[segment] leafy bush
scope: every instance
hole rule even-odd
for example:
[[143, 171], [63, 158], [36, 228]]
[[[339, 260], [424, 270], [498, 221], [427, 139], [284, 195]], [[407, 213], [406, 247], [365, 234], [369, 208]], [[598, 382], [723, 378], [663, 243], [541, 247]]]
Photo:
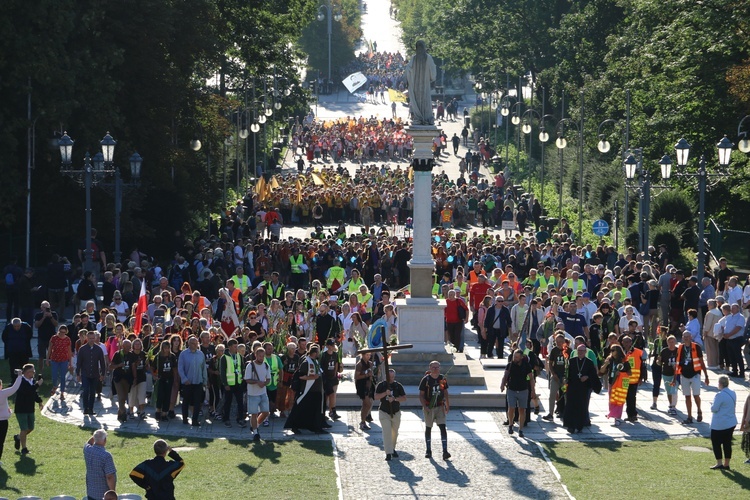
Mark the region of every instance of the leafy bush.
[[[651, 212], [650, 216], [652, 225], [662, 224], [660, 222], [675, 222], [681, 226], [680, 237], [681, 245], [688, 246], [692, 246], [696, 243], [694, 233], [697, 209], [694, 201], [689, 192], [679, 189], [664, 191], [656, 197], [655, 197], [651, 205]], [[670, 252], [671, 255], [677, 255]]]
[[666, 245], [668, 253], [674, 258], [680, 254], [682, 243], [682, 235], [684, 228], [682, 224], [672, 221], [661, 221], [660, 223], [652, 225], [650, 229], [651, 244], [656, 247], [662, 244]]

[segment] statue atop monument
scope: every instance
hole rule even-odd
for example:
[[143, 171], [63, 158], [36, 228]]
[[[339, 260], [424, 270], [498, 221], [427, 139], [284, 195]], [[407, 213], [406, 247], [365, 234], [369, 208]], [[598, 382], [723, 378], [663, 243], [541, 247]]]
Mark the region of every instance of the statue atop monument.
[[406, 75], [408, 84], [409, 98], [409, 106], [412, 117], [412, 125], [434, 125], [434, 117], [432, 109], [431, 92], [431, 84], [436, 80], [436, 66], [432, 58], [426, 51], [424, 41], [419, 40], [416, 44], [416, 52], [409, 62], [406, 66]]

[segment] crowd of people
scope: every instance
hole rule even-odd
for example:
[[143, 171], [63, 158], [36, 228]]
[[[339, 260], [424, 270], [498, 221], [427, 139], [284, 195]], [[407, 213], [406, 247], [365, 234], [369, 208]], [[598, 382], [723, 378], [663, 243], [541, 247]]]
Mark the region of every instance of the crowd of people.
[[[361, 72], [367, 77], [366, 89], [368, 93], [378, 97], [385, 94], [389, 88], [403, 92], [407, 86], [405, 71], [407, 61], [401, 53], [397, 51], [393, 53], [385, 52], [378, 52], [376, 45], [372, 51], [360, 52], [352, 62], [341, 68], [341, 79], [352, 73]], [[385, 100], [381, 100], [384, 105]]]
[[317, 163], [340, 163], [346, 161], [361, 163], [375, 161], [407, 161], [411, 156], [414, 141], [407, 133], [405, 129], [406, 124], [399, 118], [366, 118], [361, 116], [341, 118], [334, 120], [307, 119], [293, 126], [291, 138], [291, 153], [300, 159], [304, 158], [310, 165]]
[[[260, 440], [260, 429], [273, 417], [287, 417], [286, 426], [294, 432], [323, 432], [337, 418], [336, 393], [342, 374], [342, 356], [355, 356], [375, 322], [383, 322], [386, 338], [398, 337], [398, 310], [392, 299], [409, 294], [409, 263], [412, 242], [408, 230], [413, 208], [413, 195], [407, 168], [370, 165], [350, 176], [349, 170], [327, 168], [277, 179], [274, 190], [250, 193], [224, 214], [216, 235], [186, 243], [165, 268], [135, 249], [123, 265], [100, 261], [101, 292], [96, 292], [96, 272], [86, 272], [73, 299], [75, 314], [70, 322], [46, 300], [32, 319], [39, 332], [39, 360], [51, 364], [54, 394], [62, 401], [72, 373], [82, 385], [81, 406], [88, 417], [95, 413], [96, 401], [110, 392], [117, 403], [119, 420], [153, 418], [166, 421], [180, 415], [185, 425], [203, 426], [200, 414], [205, 405], [207, 417], [228, 427], [250, 425], [254, 440]], [[686, 397], [686, 425], [702, 421], [701, 382], [709, 383], [707, 370], [727, 370], [730, 376], [743, 381], [748, 351], [744, 313], [750, 305], [750, 283], [742, 284], [724, 261], [699, 284], [694, 273], [674, 268], [664, 246], [638, 253], [632, 247], [622, 254], [604, 244], [576, 244], [565, 219], [551, 233], [541, 222], [534, 195], [518, 199], [501, 174], [491, 185], [461, 183], [436, 172], [433, 183], [433, 218], [434, 296], [446, 299], [444, 340], [460, 352], [468, 342], [466, 324], [475, 331], [482, 357], [506, 357], [506, 347], [511, 348], [503, 389], [509, 390], [509, 432], [541, 411], [533, 380], [546, 370], [551, 393], [543, 419], [553, 422], [556, 414], [573, 434], [590, 424], [587, 407], [591, 392], [608, 391], [614, 425], [637, 421], [636, 397], [651, 365], [654, 410], [663, 385], [669, 401], [668, 414], [676, 416], [677, 385]], [[31, 324], [14, 317], [2, 333], [13, 380], [31, 359]], [[360, 358], [354, 377], [363, 401], [360, 428], [367, 429], [377, 384], [385, 379], [377, 356]], [[281, 239], [281, 227], [296, 219], [312, 229], [311, 237]], [[514, 235], [491, 234], [489, 228], [508, 221], [523, 230]], [[389, 222], [406, 224], [404, 234], [393, 234], [391, 226], [370, 227]], [[484, 224], [488, 229], [470, 229], [466, 224]], [[358, 120], [344, 120], [345, 127], [358, 126]], [[741, 429], [750, 432], [750, 421], [743, 420]], [[156, 411], [147, 417], [149, 403]]]

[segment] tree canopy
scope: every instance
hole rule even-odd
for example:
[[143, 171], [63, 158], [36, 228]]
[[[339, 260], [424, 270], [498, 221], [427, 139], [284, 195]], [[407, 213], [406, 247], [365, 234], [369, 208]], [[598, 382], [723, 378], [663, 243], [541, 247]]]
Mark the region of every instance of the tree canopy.
[[[75, 183], [61, 176], [57, 140], [65, 130], [75, 140], [73, 165], [81, 169], [85, 152], [97, 153], [100, 139], [109, 131], [118, 142], [114, 159], [128, 181], [128, 157], [137, 150], [144, 158], [140, 188], [125, 196], [122, 220], [123, 251], [136, 242], [162, 255], [186, 235], [195, 236], [205, 228], [205, 209], [218, 210], [221, 170], [224, 140], [236, 133], [237, 113], [245, 107], [252, 85], [269, 100], [270, 90], [262, 85], [261, 77], [291, 92], [274, 95], [283, 108], [269, 119], [269, 127], [306, 110], [306, 96], [299, 83], [297, 41], [307, 23], [315, 17], [315, 0], [123, 0], [115, 3], [90, 0], [41, 0], [32, 6], [19, 0], [6, 0], [0, 13], [0, 123], [3, 127], [0, 143], [4, 156], [0, 170], [6, 189], [0, 200], [0, 225], [8, 240], [3, 253], [22, 254], [24, 226], [27, 149], [27, 131], [33, 125], [32, 222], [32, 263], [44, 264], [51, 252], [72, 252], [84, 237], [83, 193]], [[95, 187], [92, 193], [94, 224], [109, 250], [113, 239], [114, 200]], [[204, 146], [198, 153], [189, 148], [190, 140], [199, 133]], [[27, 118], [27, 99], [31, 95], [31, 124]]]
[[[622, 152], [625, 146], [626, 91], [631, 92], [629, 146], [643, 149], [644, 164], [659, 178], [658, 160], [668, 152], [676, 165], [673, 146], [683, 136], [692, 144], [690, 169], [696, 170], [698, 158], [704, 154], [711, 172], [718, 166], [716, 143], [726, 134], [736, 144], [738, 122], [750, 112], [750, 28], [746, 13], [750, 10], [750, 0], [540, 0], [532, 2], [519, 0], [458, 0], [448, 4], [434, 0], [396, 0], [403, 29], [403, 42], [409, 47], [418, 36], [429, 41], [434, 55], [446, 59], [448, 65], [481, 77], [503, 92], [507, 73], [513, 89], [520, 75], [531, 75], [534, 81], [536, 105], [541, 109], [542, 87], [546, 88], [546, 110], [554, 110], [556, 120], [561, 119], [560, 102], [565, 90], [566, 116], [578, 121], [581, 117], [581, 94], [585, 99], [585, 178], [583, 194], [588, 207], [603, 214], [612, 210], [612, 200], [623, 198]], [[750, 229], [750, 220], [740, 215], [748, 209], [750, 168], [747, 156], [734, 150], [729, 180], [722, 181], [708, 199], [708, 214], [738, 229]], [[618, 122], [601, 130], [612, 144], [611, 152], [602, 155], [596, 150], [598, 125], [609, 118]], [[750, 119], [746, 120], [744, 130], [750, 132]]]

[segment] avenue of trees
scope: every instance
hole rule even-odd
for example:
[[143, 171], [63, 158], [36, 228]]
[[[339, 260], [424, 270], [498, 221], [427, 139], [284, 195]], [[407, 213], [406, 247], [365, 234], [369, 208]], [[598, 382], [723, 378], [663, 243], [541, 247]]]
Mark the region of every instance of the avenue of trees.
[[[235, 151], [241, 151], [241, 174], [246, 162], [253, 162], [252, 133], [248, 158], [236, 145], [238, 112], [241, 120], [252, 120], [253, 112], [278, 101], [282, 106], [266, 122], [267, 134], [257, 134], [258, 158], [286, 118], [306, 112], [308, 95], [299, 83], [298, 62], [306, 56], [297, 48], [303, 28], [315, 20], [316, 0], [41, 0], [34, 2], [6, 0], [0, 13], [0, 135], [2, 193], [0, 200], [0, 256], [16, 255], [24, 259], [27, 163], [27, 133], [33, 125], [32, 217], [32, 265], [45, 265], [50, 253], [58, 251], [70, 256], [84, 238], [84, 190], [61, 174], [57, 140], [65, 130], [76, 141], [73, 151], [73, 167], [82, 169], [84, 153], [100, 151], [99, 142], [108, 131], [118, 141], [114, 161], [129, 181], [128, 157], [136, 151], [144, 158], [140, 188], [125, 195], [122, 218], [123, 252], [129, 252], [137, 241], [152, 254], [164, 255], [180, 246], [183, 237], [194, 237], [205, 231], [207, 209], [217, 214], [221, 206], [225, 158], [229, 186], [235, 186]], [[98, 187], [92, 189], [93, 224], [109, 252], [114, 238], [114, 200]], [[189, 148], [194, 137], [203, 143], [199, 152]], [[31, 95], [31, 122], [27, 118], [27, 101]], [[280, 92], [273, 94], [274, 81]]]
[[[709, 172], [718, 164], [716, 144], [725, 134], [736, 144], [738, 123], [750, 110], [750, 0], [505, 0], [393, 0], [398, 7], [407, 47], [420, 37], [428, 42], [432, 54], [444, 58], [450, 69], [470, 73], [483, 82], [483, 91], [504, 90], [507, 73], [513, 89], [520, 75], [530, 74], [534, 81], [534, 108], [541, 112], [542, 86], [546, 89], [546, 113], [556, 115], [544, 123], [552, 138], [547, 144], [546, 168], [560, 169], [553, 129], [561, 116], [561, 95], [565, 91], [565, 117], [579, 122], [581, 91], [585, 99], [584, 144], [585, 174], [581, 194], [593, 218], [609, 218], [615, 198], [624, 206], [622, 155], [624, 144], [626, 90], [631, 92], [629, 147], [643, 149], [644, 163], [654, 177], [659, 178], [658, 160], [667, 152], [677, 170], [674, 145], [683, 136], [692, 146], [689, 167], [694, 172], [701, 154], [706, 156]], [[713, 188], [707, 198], [708, 215], [735, 229], [750, 229], [750, 219], [744, 215], [750, 210], [750, 163], [747, 155], [734, 149], [729, 177]], [[579, 195], [576, 152], [566, 154], [566, 189], [575, 197]], [[697, 190], [673, 180], [677, 190], [669, 197], [682, 199], [682, 206], [697, 207]], [[601, 131], [613, 146], [607, 154], [597, 152], [598, 125], [609, 118], [618, 122], [605, 125]], [[652, 210], [652, 225], [672, 218], [673, 214]], [[538, 162], [539, 150], [535, 139], [531, 158]], [[638, 209], [631, 195], [631, 222]], [[743, 131], [750, 131], [750, 118], [743, 125]], [[538, 121], [534, 120], [534, 138]]]

